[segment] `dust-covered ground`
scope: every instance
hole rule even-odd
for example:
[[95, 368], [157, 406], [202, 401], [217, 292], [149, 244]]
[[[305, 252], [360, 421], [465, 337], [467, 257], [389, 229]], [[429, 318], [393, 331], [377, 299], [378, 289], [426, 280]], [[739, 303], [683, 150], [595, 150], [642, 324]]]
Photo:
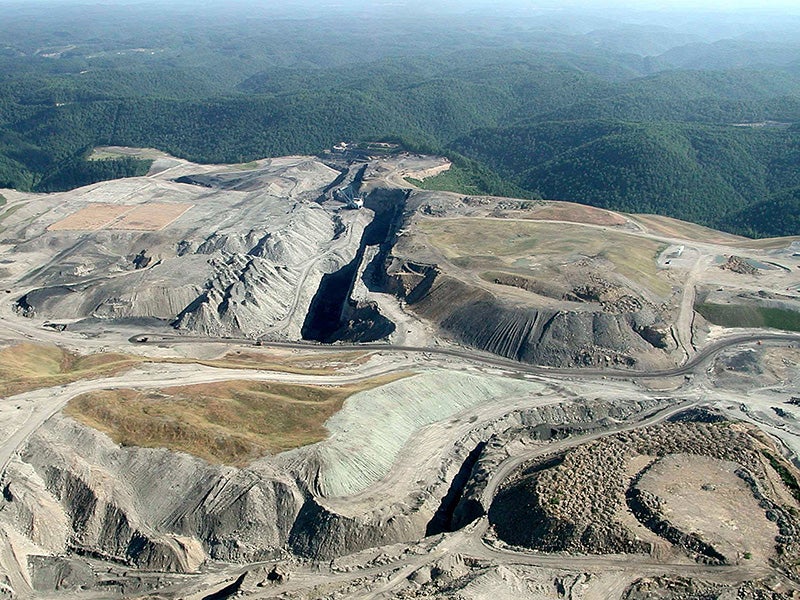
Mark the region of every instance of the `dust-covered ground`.
[[[269, 159], [246, 165], [194, 165], [151, 150], [104, 148], [99, 154], [145, 155], [156, 160], [148, 177], [101, 183], [61, 194], [39, 195], [2, 191], [9, 201], [0, 217], [0, 385], [0, 463], [3, 469], [0, 508], [0, 588], [8, 597], [155, 598], [789, 598], [798, 596], [800, 337], [777, 329], [798, 306], [796, 239], [749, 241], [660, 217], [626, 215], [563, 203], [480, 197], [416, 190], [406, 178], [421, 179], [449, 168], [446, 160], [398, 152], [352, 162], [341, 155]], [[720, 306], [770, 321], [737, 323]]]

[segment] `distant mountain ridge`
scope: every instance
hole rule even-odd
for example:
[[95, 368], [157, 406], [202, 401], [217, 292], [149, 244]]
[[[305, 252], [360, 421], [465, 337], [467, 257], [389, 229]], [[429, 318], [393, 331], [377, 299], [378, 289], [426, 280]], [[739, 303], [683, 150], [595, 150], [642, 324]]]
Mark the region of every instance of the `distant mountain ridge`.
[[[265, 156], [320, 152], [341, 140], [392, 139], [412, 150], [446, 154], [461, 170], [444, 176], [441, 185], [485, 193], [511, 192], [581, 202], [614, 209], [661, 213], [751, 235], [794, 233], [796, 204], [783, 198], [799, 185], [800, 91], [800, 20], [788, 17], [782, 21], [723, 18], [705, 35], [696, 16], [671, 23], [644, 14], [572, 15], [551, 13], [515, 18], [500, 13], [480, 19], [454, 10], [447, 23], [431, 15], [417, 21], [386, 6], [350, 21], [340, 12], [316, 19], [255, 18], [236, 5], [225, 22], [211, 9], [193, 14], [179, 7], [158, 21], [142, 7], [108, 7], [78, 16], [65, 6], [48, 13], [16, 7], [0, 27], [0, 187], [50, 191], [143, 171], [140, 163], [117, 161], [85, 165], [85, 149], [102, 144], [153, 147], [199, 162], [244, 162]], [[759, 217], [763, 205], [789, 211], [779, 225]], [[138, 19], [121, 27], [116, 19], [127, 11]], [[37, 28], [23, 10], [37, 14]], [[759, 28], [772, 27], [774, 39]], [[776, 127], [754, 126], [775, 121]]]

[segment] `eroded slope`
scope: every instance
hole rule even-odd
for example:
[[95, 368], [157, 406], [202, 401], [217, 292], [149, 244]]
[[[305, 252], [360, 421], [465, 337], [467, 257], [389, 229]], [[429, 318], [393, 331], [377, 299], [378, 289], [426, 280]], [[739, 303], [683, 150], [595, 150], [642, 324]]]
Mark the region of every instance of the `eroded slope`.
[[259, 336], [269, 333], [297, 338], [312, 295], [323, 275], [352, 260], [368, 214], [327, 211], [314, 202], [340, 173], [311, 158], [266, 160], [250, 171], [194, 166], [202, 174], [173, 178], [189, 168], [162, 171], [150, 177], [102, 183], [68, 193], [28, 198], [5, 222], [4, 241], [18, 259], [8, 276], [20, 278], [13, 286], [26, 292], [17, 300], [20, 313], [52, 320], [107, 320], [156, 319], [181, 329], [212, 336]]

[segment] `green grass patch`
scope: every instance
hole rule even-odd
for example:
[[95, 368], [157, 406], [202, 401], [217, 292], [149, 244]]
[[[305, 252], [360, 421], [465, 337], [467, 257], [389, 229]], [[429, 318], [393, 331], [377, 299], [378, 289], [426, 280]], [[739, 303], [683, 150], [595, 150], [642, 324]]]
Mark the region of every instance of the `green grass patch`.
[[7, 203], [7, 199], [1, 194], [0, 195], [0, 207], [5, 205]]
[[486, 195], [528, 199], [539, 199], [538, 195], [522, 189], [492, 171], [472, 161], [456, 160], [448, 170], [432, 177], [421, 180], [407, 178], [408, 182], [422, 189], [437, 191], [448, 191], [468, 195]]
[[422, 189], [437, 191], [447, 191], [465, 194], [479, 195], [483, 191], [469, 172], [454, 165], [452, 165], [450, 169], [432, 177], [421, 180], [408, 177], [407, 179], [410, 183]]
[[694, 308], [707, 320], [713, 324], [728, 327], [761, 328], [771, 328], [792, 331], [800, 331], [800, 313], [785, 309], [752, 306], [703, 303]]
[[664, 247], [662, 243], [618, 232], [585, 227], [577, 224], [556, 224], [533, 221], [491, 220], [462, 218], [439, 220], [435, 219], [422, 221], [419, 225], [421, 231], [427, 238], [427, 242], [438, 248], [451, 263], [462, 268], [496, 269], [502, 265], [524, 268], [532, 259], [537, 265], [532, 275], [539, 277], [560, 264], [564, 257], [575, 256], [600, 257], [610, 261], [618, 273], [663, 297], [671, 293], [670, 283], [660, 277], [655, 260]]
[[102, 147], [94, 147], [86, 156], [86, 160], [93, 161], [114, 160], [124, 158], [129, 158], [141, 160], [154, 160], [165, 155], [159, 150], [151, 148], [141, 148], [109, 147], [106, 146]]
[[780, 477], [783, 482], [790, 491], [795, 499], [800, 502], [800, 485], [795, 477], [785, 465], [781, 463], [778, 459], [766, 450], [762, 450], [763, 455], [767, 458], [771, 466]]

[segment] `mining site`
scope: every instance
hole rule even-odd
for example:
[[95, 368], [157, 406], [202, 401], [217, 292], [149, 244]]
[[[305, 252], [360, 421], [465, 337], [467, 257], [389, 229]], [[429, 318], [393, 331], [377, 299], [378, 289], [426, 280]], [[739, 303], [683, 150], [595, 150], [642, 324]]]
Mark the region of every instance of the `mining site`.
[[392, 149], [264, 159], [244, 165], [199, 165], [152, 150], [108, 147], [101, 152], [154, 158], [148, 174], [45, 195], [2, 189], [7, 204], [0, 209], [0, 488], [0, 594], [6, 598], [147, 599], [308, 598], [774, 599], [800, 597], [800, 297], [800, 238], [747, 239], [661, 216], [627, 214], [558, 201], [523, 200], [423, 190], [415, 184], [450, 169], [449, 160]]

